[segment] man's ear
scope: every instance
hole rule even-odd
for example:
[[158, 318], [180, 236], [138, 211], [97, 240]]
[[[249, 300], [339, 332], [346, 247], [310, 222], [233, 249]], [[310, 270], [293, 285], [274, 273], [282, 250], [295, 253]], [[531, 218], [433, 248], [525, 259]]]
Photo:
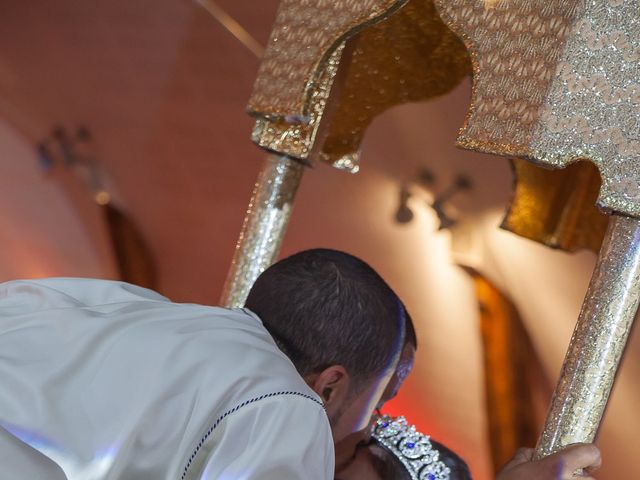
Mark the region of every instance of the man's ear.
[[307, 383], [321, 398], [328, 413], [338, 409], [338, 407], [344, 402], [348, 395], [351, 380], [348, 373], [344, 367], [340, 365], [333, 365], [320, 372], [304, 377]]

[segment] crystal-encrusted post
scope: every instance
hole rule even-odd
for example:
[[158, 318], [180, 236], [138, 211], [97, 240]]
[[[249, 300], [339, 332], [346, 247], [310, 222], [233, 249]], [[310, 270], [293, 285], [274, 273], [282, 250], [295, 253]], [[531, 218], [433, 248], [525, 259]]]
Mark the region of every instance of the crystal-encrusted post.
[[572, 443], [589, 443], [595, 440], [637, 311], [640, 298], [640, 219], [619, 215], [612, 215], [604, 242], [569, 348], [536, 452], [538, 457], [544, 457]]
[[258, 178], [237, 245], [232, 264], [225, 283], [221, 300], [221, 304], [228, 307], [242, 307], [251, 287], [260, 273], [276, 260], [292, 210], [294, 198], [302, 177], [304, 165], [291, 157], [269, 154]]

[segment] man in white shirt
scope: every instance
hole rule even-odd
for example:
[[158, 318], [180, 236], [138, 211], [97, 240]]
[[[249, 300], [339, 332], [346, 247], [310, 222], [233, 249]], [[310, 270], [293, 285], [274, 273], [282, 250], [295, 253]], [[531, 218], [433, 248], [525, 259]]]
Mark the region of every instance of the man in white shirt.
[[396, 372], [408, 327], [404, 307], [396, 295], [367, 264], [342, 252], [314, 250], [300, 253], [275, 264], [258, 279], [247, 300], [247, 309], [233, 310], [171, 302], [156, 293], [119, 282], [79, 279], [53, 279], [11, 282], [0, 285], [0, 479], [63, 480], [309, 479], [330, 480], [334, 474], [334, 460], [340, 469], [353, 458], [356, 445], [365, 439], [371, 415]]
[[[54, 279], [10, 282], [0, 286], [0, 443], [0, 478], [26, 478], [111, 479], [332, 479], [334, 471], [333, 441], [357, 442], [396, 367], [403, 341], [405, 316], [399, 299], [374, 271], [354, 257], [322, 249], [290, 257], [265, 272], [252, 291], [247, 305], [260, 309], [269, 320], [269, 327], [251, 310], [231, 310], [195, 305], [174, 304], [154, 292], [118, 282], [78, 279]], [[47, 459], [56, 467], [46, 471]]]

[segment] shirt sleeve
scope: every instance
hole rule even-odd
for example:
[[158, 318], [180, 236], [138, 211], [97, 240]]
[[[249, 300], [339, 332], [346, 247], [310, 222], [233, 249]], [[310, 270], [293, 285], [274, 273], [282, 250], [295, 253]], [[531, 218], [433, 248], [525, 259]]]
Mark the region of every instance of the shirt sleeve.
[[201, 480], [297, 480], [333, 480], [335, 456], [329, 421], [323, 408], [318, 402], [303, 395], [284, 394], [277, 395], [242, 406], [221, 421], [196, 455], [202, 457], [192, 465], [203, 465], [185, 477]]
[[0, 425], [0, 479], [58, 480], [68, 480], [61, 468], [52, 460], [11, 434]]

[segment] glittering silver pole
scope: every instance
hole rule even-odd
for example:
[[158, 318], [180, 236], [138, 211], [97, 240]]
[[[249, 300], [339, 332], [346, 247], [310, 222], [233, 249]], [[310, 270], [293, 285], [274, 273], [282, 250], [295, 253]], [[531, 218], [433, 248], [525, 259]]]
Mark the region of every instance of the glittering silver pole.
[[305, 168], [302, 163], [289, 157], [269, 154], [257, 180], [237, 245], [232, 264], [225, 283], [221, 300], [221, 304], [228, 307], [242, 307], [251, 287], [261, 272], [274, 262], [278, 254], [292, 210], [294, 198]]
[[640, 298], [640, 219], [613, 214], [611, 218], [605, 239], [569, 348], [536, 452], [538, 457], [546, 456], [570, 444], [583, 442], [590, 443], [595, 440], [637, 311]]

